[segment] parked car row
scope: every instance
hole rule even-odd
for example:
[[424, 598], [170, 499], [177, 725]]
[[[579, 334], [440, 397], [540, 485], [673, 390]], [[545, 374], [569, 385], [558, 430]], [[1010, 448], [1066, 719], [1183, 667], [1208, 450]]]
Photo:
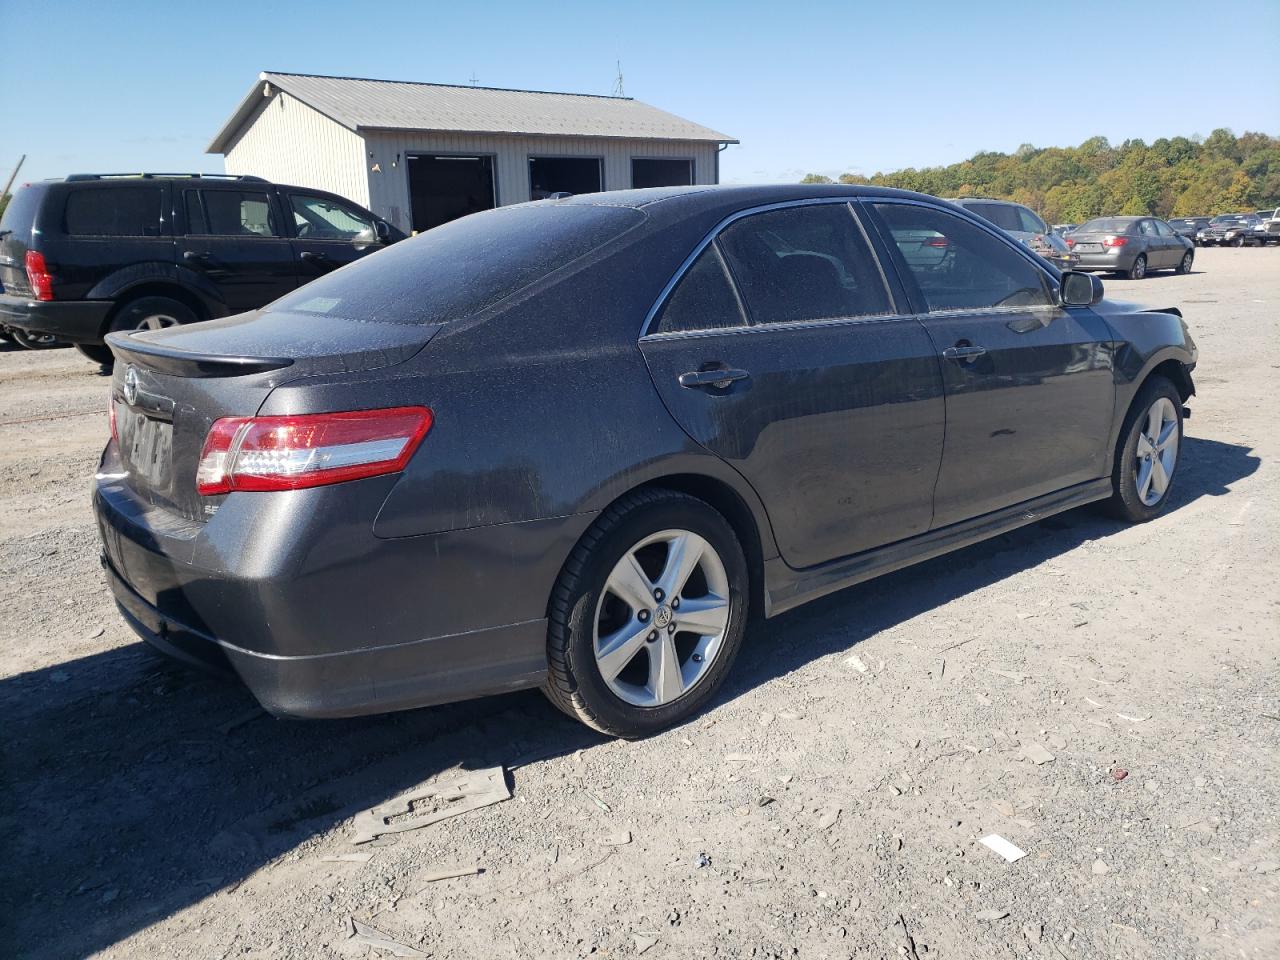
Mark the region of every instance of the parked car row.
[[314, 189], [273, 184], [259, 177], [188, 174], [91, 175], [25, 184], [15, 194], [0, 221], [0, 325], [24, 347], [70, 342], [93, 361], [109, 366], [113, 356], [104, 341], [106, 334], [166, 327], [258, 309], [307, 282], [403, 238], [401, 231], [348, 200]]

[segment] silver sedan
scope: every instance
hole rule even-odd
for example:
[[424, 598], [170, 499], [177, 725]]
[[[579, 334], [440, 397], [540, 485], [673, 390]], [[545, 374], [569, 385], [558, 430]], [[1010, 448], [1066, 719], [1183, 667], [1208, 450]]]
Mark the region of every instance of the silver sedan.
[[1141, 279], [1154, 270], [1171, 269], [1181, 274], [1190, 273], [1194, 258], [1194, 244], [1179, 234], [1165, 221], [1153, 217], [1119, 216], [1093, 219], [1080, 226], [1065, 239], [1079, 259], [1075, 269], [1085, 271], [1108, 271], [1126, 276], [1131, 279]]

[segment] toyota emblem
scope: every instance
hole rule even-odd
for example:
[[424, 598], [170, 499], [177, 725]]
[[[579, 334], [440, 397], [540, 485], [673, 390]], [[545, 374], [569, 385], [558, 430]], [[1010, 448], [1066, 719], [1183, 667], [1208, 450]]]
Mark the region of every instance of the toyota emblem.
[[129, 365], [126, 370], [124, 380], [124, 397], [127, 403], [131, 406], [136, 405], [138, 394], [138, 375], [135, 367]]

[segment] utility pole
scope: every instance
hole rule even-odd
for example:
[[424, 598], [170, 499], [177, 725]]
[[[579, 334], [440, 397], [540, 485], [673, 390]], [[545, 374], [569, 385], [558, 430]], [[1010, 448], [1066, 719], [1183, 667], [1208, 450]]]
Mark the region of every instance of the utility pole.
[[25, 160], [26, 154], [22, 155], [9, 178], [5, 186], [4, 190], [0, 191], [0, 199], [8, 195], [11, 187], [17, 176]]

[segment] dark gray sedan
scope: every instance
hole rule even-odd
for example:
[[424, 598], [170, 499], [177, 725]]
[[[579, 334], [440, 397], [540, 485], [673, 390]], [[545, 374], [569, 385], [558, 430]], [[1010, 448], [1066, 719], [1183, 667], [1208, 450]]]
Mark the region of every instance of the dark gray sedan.
[[466, 216], [322, 277], [260, 311], [178, 328], [108, 338], [117, 358], [111, 388], [111, 429], [93, 490], [106, 578], [127, 623], [162, 652], [238, 675], [270, 712], [326, 718], [392, 710], [539, 686], [557, 707], [608, 734], [639, 737], [690, 717], [714, 696], [736, 657], [750, 615], [773, 616], [841, 588], [1096, 500], [1130, 523], [1151, 520], [1169, 503], [1197, 352], [1179, 312], [1104, 302], [1098, 278], [1056, 269], [983, 219], [930, 197], [869, 187], [815, 186], [645, 189], [537, 202]]
[[1194, 244], [1164, 221], [1153, 217], [1121, 216], [1094, 219], [1081, 225], [1066, 240], [1078, 257], [1077, 269], [1085, 271], [1103, 270], [1116, 273], [1132, 279], [1141, 279], [1154, 270], [1171, 269], [1180, 274], [1190, 273], [1194, 259]]

